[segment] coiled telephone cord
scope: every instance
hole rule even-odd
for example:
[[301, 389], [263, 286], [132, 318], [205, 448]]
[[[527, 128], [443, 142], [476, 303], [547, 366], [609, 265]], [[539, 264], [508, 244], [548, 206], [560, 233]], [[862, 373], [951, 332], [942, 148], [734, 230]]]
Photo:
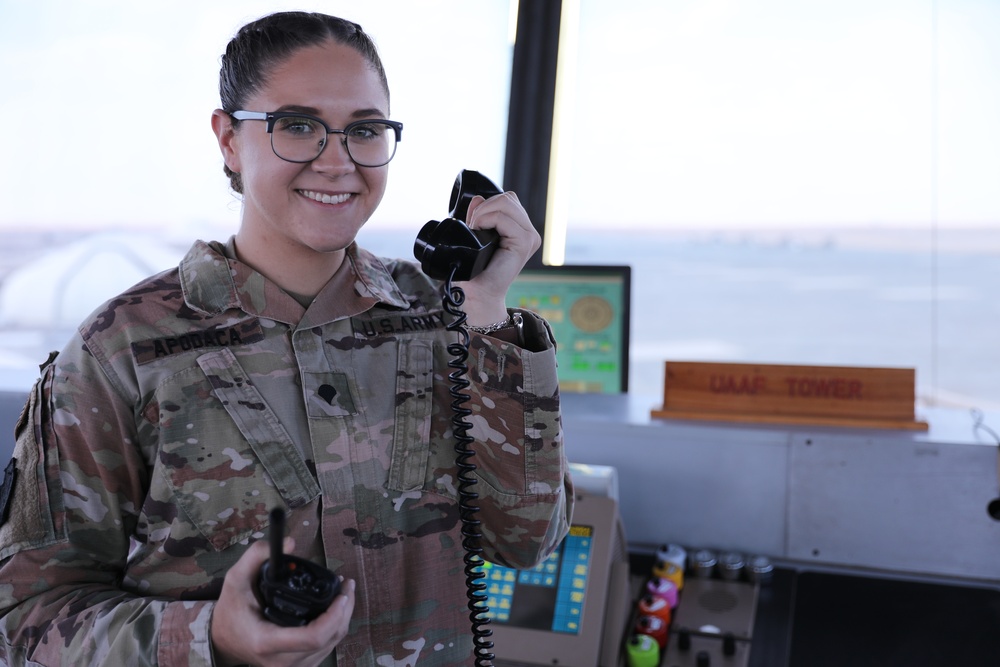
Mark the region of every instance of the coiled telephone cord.
[[473, 474], [477, 466], [471, 462], [475, 452], [469, 446], [476, 440], [467, 434], [472, 425], [466, 418], [473, 412], [464, 405], [471, 397], [465, 391], [470, 385], [467, 364], [470, 337], [465, 325], [466, 315], [462, 308], [465, 298], [464, 291], [452, 282], [454, 270], [445, 285], [444, 308], [453, 318], [446, 328], [459, 334], [458, 341], [448, 344], [447, 351], [453, 356], [449, 362], [451, 385], [449, 391], [452, 398], [452, 422], [455, 442], [459, 512], [462, 528], [467, 595], [476, 667], [492, 667], [495, 656], [491, 651], [495, 644], [489, 640], [493, 631], [486, 627], [489, 623], [486, 589], [487, 585], [481, 581], [486, 575], [483, 571], [483, 550], [480, 545], [482, 535], [479, 531], [480, 521], [474, 517], [480, 509], [475, 503], [479, 496], [471, 489], [477, 482]]

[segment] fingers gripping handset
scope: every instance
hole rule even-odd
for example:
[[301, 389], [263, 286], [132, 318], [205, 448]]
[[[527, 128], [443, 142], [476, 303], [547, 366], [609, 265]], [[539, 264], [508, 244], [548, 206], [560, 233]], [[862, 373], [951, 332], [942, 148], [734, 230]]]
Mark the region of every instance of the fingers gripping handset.
[[457, 177], [452, 190], [449, 207], [449, 217], [441, 221], [430, 221], [420, 230], [414, 244], [414, 255], [421, 263], [422, 270], [430, 277], [441, 280], [452, 278], [457, 281], [467, 281], [479, 274], [488, 264], [491, 257], [499, 245], [499, 235], [493, 230], [471, 230], [466, 223], [470, 201], [477, 195], [487, 198], [502, 194], [502, 190], [486, 177], [476, 171], [464, 170]]
[[283, 553], [282, 545], [284, 537], [284, 510], [275, 507], [270, 513], [270, 559], [261, 566], [258, 579], [258, 591], [263, 604], [265, 618], [281, 626], [304, 626], [325, 611], [340, 592], [340, 579], [334, 572], [310, 561]]

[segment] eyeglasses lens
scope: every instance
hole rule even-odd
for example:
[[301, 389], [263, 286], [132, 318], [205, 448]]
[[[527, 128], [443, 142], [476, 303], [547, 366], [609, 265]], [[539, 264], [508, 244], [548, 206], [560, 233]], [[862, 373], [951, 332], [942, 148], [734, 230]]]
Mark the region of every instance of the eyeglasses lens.
[[[314, 160], [321, 154], [328, 139], [326, 128], [314, 119], [306, 117], [284, 117], [276, 120], [272, 131], [271, 142], [274, 153], [283, 159], [294, 162], [308, 162]], [[348, 152], [352, 160], [360, 166], [374, 167], [384, 165], [392, 159], [396, 148], [396, 134], [393, 126], [381, 121], [373, 120], [349, 124], [343, 132]]]

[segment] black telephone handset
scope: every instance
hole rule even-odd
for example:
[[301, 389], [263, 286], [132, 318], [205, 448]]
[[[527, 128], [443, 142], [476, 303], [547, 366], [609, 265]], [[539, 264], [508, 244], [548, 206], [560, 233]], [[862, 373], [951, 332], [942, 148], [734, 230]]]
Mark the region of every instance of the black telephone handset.
[[470, 280], [485, 268], [499, 244], [499, 235], [493, 230], [472, 230], [465, 224], [471, 199], [478, 194], [486, 198], [503, 193], [499, 187], [479, 172], [471, 170], [463, 170], [456, 179], [452, 191], [449, 206], [449, 217], [441, 221], [432, 220], [425, 224], [418, 234], [414, 244], [414, 256], [420, 261], [422, 270], [430, 277], [441, 280], [451, 279], [458, 281]]
[[270, 515], [270, 559], [261, 566], [257, 582], [258, 590], [263, 606], [264, 616], [274, 623], [283, 626], [303, 626], [326, 610], [340, 592], [341, 586], [339, 577], [332, 571], [310, 561], [283, 553], [284, 523], [285, 514], [281, 508], [274, 508]]

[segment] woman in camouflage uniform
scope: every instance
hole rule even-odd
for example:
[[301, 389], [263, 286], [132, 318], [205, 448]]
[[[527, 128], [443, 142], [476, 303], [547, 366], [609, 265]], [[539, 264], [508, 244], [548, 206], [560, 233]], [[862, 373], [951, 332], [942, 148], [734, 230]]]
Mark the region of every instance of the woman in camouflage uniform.
[[[459, 515], [447, 347], [458, 335], [444, 327], [455, 319], [441, 306], [441, 286], [411, 262], [378, 258], [355, 245], [354, 237], [379, 204], [401, 125], [390, 122], [386, 77], [372, 41], [356, 24], [320, 14], [281, 13], [246, 25], [226, 48], [221, 74], [222, 106], [211, 119], [233, 187], [244, 198], [240, 229], [227, 243], [197, 241], [178, 267], [147, 279], [99, 308], [43, 371], [17, 427], [16, 470], [7, 478], [11, 499], [0, 520], [0, 663], [41, 665], [466, 665], [472, 661]], [[568, 529], [572, 492], [562, 440], [553, 342], [547, 325], [533, 314], [508, 312], [503, 302], [507, 288], [540, 241], [513, 192], [471, 201], [469, 226], [498, 231], [501, 244], [485, 272], [464, 284], [469, 342], [469, 434], [475, 442], [483, 557], [499, 564], [529, 568], [550, 554]], [[283, 627], [264, 620], [254, 584], [266, 558], [269, 509], [286, 510], [290, 550], [343, 576], [342, 592], [326, 612], [304, 627]]]

